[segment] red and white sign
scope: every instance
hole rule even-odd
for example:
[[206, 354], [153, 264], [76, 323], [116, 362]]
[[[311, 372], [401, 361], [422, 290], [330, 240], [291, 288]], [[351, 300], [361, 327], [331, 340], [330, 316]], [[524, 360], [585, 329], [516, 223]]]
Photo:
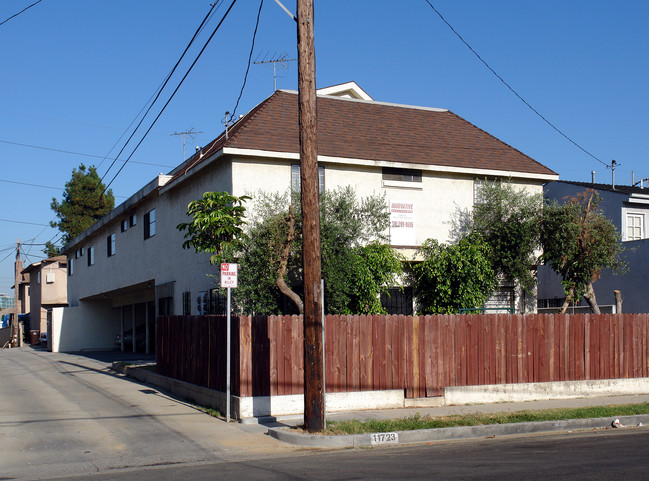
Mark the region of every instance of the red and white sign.
[[221, 288], [237, 288], [237, 282], [238, 264], [228, 263], [221, 263]]
[[411, 201], [406, 201], [392, 200], [390, 203], [390, 231], [391, 245], [396, 246], [416, 246], [415, 216], [415, 204]]

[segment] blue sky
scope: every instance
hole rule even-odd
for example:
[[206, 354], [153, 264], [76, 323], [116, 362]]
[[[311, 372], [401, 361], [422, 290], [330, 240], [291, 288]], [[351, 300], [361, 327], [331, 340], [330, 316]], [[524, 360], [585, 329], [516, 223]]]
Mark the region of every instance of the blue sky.
[[[103, 161], [120, 137], [169, 72], [210, 7], [210, 0], [45, 0], [0, 26], [0, 55], [4, 62], [0, 79], [0, 197], [3, 207], [0, 223], [0, 292], [12, 295], [14, 242], [44, 243], [57, 233], [47, 225], [54, 215], [48, 206], [80, 163], [99, 165], [99, 174], [111, 180], [121, 162], [106, 173], [110, 160]], [[571, 139], [606, 164], [617, 159], [616, 182], [629, 184], [634, 171], [636, 180], [648, 177], [649, 125], [649, 37], [647, 30], [649, 3], [640, 0], [612, 2], [599, 0], [539, 1], [430, 0], [433, 5], [484, 60], [529, 103]], [[447, 108], [559, 173], [562, 180], [589, 180], [594, 169], [600, 182], [610, 182], [611, 171], [561, 136], [520, 101], [467, 49], [424, 0], [394, 1], [316, 0], [315, 31], [317, 87], [323, 87], [354, 80], [378, 101]], [[170, 134], [190, 129], [204, 132], [187, 140], [188, 154], [195, 145], [204, 145], [222, 132], [224, 112], [233, 110], [245, 73], [259, 0], [239, 0], [171, 103], [111, 187], [119, 203], [161, 172], [165, 173], [183, 160], [181, 138]], [[265, 0], [252, 60], [270, 59], [280, 55], [296, 56], [296, 25], [273, 0]], [[252, 64], [238, 113], [244, 113], [273, 92], [272, 67]], [[287, 70], [278, 70], [277, 88], [297, 89], [297, 64], [292, 62]], [[0, 4], [0, 22], [31, 4], [34, 0], [3, 0]], [[231, 2], [226, 0], [198, 38], [201, 47]], [[39, 246], [26, 246], [26, 264], [39, 260]], [[23, 144], [99, 156], [89, 157], [16, 145]], [[193, 61], [200, 48], [193, 48], [187, 58]], [[295, 0], [282, 2], [295, 12]], [[44, 187], [25, 186], [14, 182], [37, 184]], [[181, 77], [177, 76], [170, 83], [174, 88]], [[184, 73], [190, 61], [179, 68]]]

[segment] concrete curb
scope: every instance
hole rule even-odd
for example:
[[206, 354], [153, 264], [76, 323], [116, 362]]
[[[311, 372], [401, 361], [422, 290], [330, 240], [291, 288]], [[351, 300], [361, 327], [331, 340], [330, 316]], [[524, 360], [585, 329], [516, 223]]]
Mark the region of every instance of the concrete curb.
[[[280, 428], [271, 428], [267, 431], [270, 436], [283, 442], [304, 447], [341, 448], [369, 447], [381, 444], [408, 444], [452, 440], [547, 432], [566, 431], [585, 429], [599, 429], [610, 427], [615, 418], [591, 418], [557, 421], [548, 421], [456, 427], [405, 431], [396, 432], [396, 440], [385, 443], [372, 443], [373, 435], [380, 433], [370, 433], [351, 435], [315, 435], [303, 434]], [[622, 425], [635, 426], [640, 423], [649, 425], [649, 415], [618, 416]]]

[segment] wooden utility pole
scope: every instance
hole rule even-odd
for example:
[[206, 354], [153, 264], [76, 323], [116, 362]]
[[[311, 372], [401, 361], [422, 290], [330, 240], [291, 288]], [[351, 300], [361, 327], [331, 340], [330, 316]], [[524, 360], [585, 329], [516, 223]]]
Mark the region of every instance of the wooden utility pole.
[[318, 432], [323, 430], [325, 421], [324, 402], [324, 392], [321, 299], [321, 265], [317, 147], [316, 101], [313, 0], [297, 0], [297, 23], [299, 128], [301, 177], [301, 201], [303, 221], [304, 323], [304, 413], [305, 429], [309, 432]]
[[19, 302], [19, 291], [22, 278], [22, 262], [20, 259], [20, 241], [18, 238], [17, 243], [15, 265], [14, 299], [14, 313], [11, 332], [12, 338], [12, 343], [14, 347], [20, 347], [22, 344], [22, 340], [20, 337], [18, 315], [20, 311]]

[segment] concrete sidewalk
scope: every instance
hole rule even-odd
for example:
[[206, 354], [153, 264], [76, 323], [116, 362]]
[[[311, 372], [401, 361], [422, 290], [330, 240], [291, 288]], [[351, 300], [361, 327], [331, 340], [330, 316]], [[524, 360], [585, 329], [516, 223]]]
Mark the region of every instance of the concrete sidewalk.
[[[303, 424], [303, 418], [294, 416], [260, 419], [260, 424], [268, 426], [270, 435], [282, 441], [303, 447], [361, 447], [382, 444], [403, 444], [486, 437], [557, 431], [569, 431], [585, 429], [599, 429], [610, 428], [613, 421], [618, 418], [621, 424], [628, 427], [649, 425], [649, 414], [635, 416], [617, 416], [609, 418], [600, 418], [518, 423], [430, 429], [393, 433], [389, 436], [377, 436], [373, 433], [353, 435], [329, 436], [303, 434], [296, 430], [286, 429]], [[649, 394], [615, 396], [489, 404], [482, 404], [362, 411], [331, 414], [326, 417], [327, 421], [385, 419], [398, 419], [416, 415], [438, 417], [451, 415], [505, 413], [529, 410], [540, 410], [558, 408], [573, 408], [612, 405], [637, 404], [649, 402]]]

